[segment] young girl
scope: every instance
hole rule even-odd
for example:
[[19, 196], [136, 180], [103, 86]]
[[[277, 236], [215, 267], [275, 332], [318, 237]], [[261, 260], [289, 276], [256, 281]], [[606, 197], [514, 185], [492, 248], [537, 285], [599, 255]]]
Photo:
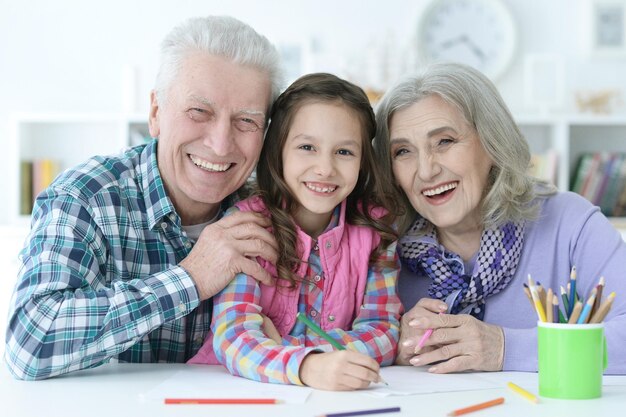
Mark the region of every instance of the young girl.
[[[276, 101], [257, 170], [258, 191], [254, 196], [237, 204], [235, 209], [259, 212], [271, 217], [272, 229], [279, 247], [279, 257], [275, 266], [261, 259], [259, 261], [276, 279], [275, 286], [266, 286], [241, 273], [215, 298], [211, 336], [190, 363], [216, 363], [212, 354], [234, 374], [265, 382], [302, 384], [321, 389], [344, 390], [363, 388], [379, 380], [379, 366], [393, 363], [399, 332], [401, 305], [396, 292], [396, 281], [399, 265], [396, 253], [396, 235], [391, 225], [397, 208], [387, 193], [392, 187], [374, 162], [371, 143], [375, 130], [375, 119], [367, 97], [359, 87], [329, 74], [310, 74], [295, 81]], [[336, 350], [295, 318], [298, 312], [302, 312], [344, 346], [347, 350]]]

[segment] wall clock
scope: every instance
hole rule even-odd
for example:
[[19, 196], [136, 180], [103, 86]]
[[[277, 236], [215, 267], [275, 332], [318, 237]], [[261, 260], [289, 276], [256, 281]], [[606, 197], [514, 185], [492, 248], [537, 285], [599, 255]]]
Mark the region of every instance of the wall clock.
[[427, 7], [419, 19], [417, 37], [418, 55], [422, 63], [437, 61], [453, 61], [467, 64], [479, 70], [493, 80], [501, 76], [510, 65], [514, 57], [517, 37], [515, 23], [510, 12], [500, 0], [434, 0]]

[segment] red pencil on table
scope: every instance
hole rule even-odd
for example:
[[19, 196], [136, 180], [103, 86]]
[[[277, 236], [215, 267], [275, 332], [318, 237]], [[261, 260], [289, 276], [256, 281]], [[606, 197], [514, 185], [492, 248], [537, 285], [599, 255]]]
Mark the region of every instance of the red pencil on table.
[[166, 398], [164, 401], [165, 404], [276, 404], [280, 403], [280, 400], [269, 398]]

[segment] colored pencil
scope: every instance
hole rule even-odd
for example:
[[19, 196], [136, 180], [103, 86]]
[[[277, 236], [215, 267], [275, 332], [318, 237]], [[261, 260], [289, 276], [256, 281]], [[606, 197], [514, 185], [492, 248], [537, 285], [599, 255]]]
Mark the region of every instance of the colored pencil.
[[539, 281], [537, 281], [536, 284], [536, 288], [538, 296], [544, 310], [545, 311], [547, 311], [547, 304], [548, 304], [546, 300], [546, 292], [543, 287]]
[[166, 398], [164, 401], [165, 404], [276, 404], [280, 403], [280, 400], [268, 398]]
[[582, 310], [583, 305], [580, 301], [576, 301], [568, 321], [569, 324], [576, 324]]
[[560, 308], [558, 308], [559, 323], [567, 323], [568, 320], [565, 317]]
[[[422, 348], [425, 343], [432, 334], [434, 329], [430, 328], [429, 329], [428, 328], [420, 339], [417, 346], [415, 353], [417, 353], [418, 350]], [[439, 315], [443, 314], [443, 312], [440, 312]]]
[[[308, 327], [315, 333], [330, 343], [334, 347], [338, 350], [345, 350], [346, 348], [322, 329], [315, 323], [309, 319], [306, 315], [301, 312], [298, 312], [296, 318], [302, 322]], [[380, 382], [386, 385], [390, 385], [382, 378], [379, 374], [379, 382]]]
[[390, 408], [374, 409], [354, 411], [350, 412], [346, 412], [332, 413], [321, 415], [318, 417], [346, 417], [367, 415], [387, 413], [395, 412], [399, 412], [401, 411], [400, 407], [392, 407]]
[[512, 382], [508, 382], [507, 387], [523, 397], [528, 400], [534, 403], [538, 403], [539, 402], [539, 398], [533, 394]]
[[524, 283], [523, 285], [524, 287], [524, 291], [527, 297], [528, 298], [532, 308], [534, 310], [535, 308], [531, 293], [529, 287], [528, 289], [528, 284]]
[[590, 317], [598, 310], [601, 304], [602, 300], [602, 294], [605, 284], [605, 280], [604, 276], [601, 276], [598, 284], [596, 287], [597, 290], [594, 304], [590, 314]]
[[615, 298], [616, 293], [611, 291], [611, 293], [594, 314], [588, 323], [598, 323], [602, 322], [608, 313], [611, 307], [614, 298]]
[[475, 405], [460, 409], [455, 410], [448, 414], [448, 416], [457, 416], [473, 412], [504, 403], [505, 400], [502, 396], [493, 400], [481, 403]]
[[434, 329], [430, 328], [429, 329], [428, 328], [420, 339], [417, 345], [418, 350], [422, 348], [425, 343], [432, 334]]
[[549, 288], [547, 293], [546, 300], [546, 320], [549, 324], [554, 322], [554, 311], [552, 297], [553, 299], [553, 293], [551, 288]]
[[345, 350], [345, 347], [338, 342], [316, 324], [307, 317], [303, 313], [299, 312], [297, 315], [297, 319], [304, 323], [308, 327], [316, 334], [324, 339], [328, 342], [334, 347], [338, 350]]
[[594, 288], [590, 296], [584, 306], [580, 315], [580, 316], [577, 321], [577, 324], [585, 324], [588, 320], [589, 316], [594, 304], [596, 297], [597, 292], [596, 288]]
[[569, 301], [569, 308], [568, 316], [570, 316], [570, 321], [571, 319], [572, 311], [573, 311], [576, 300], [576, 279], [577, 275], [575, 266], [572, 266], [570, 277]]
[[566, 319], [569, 315], [569, 306], [568, 297], [566, 289], [562, 286], [560, 286], [561, 297], [562, 299], [564, 312], [565, 312]]
[[559, 308], [558, 298], [556, 294], [553, 294], [552, 299], [553, 319], [554, 322], [557, 323], [561, 322], [561, 319], [562, 315]]
[[540, 321], [545, 322], [546, 320], [546, 315], [538, 296], [537, 291], [534, 285], [531, 277], [529, 273], [528, 278], [528, 282], [529, 280], [528, 286], [531, 292], [536, 312]]

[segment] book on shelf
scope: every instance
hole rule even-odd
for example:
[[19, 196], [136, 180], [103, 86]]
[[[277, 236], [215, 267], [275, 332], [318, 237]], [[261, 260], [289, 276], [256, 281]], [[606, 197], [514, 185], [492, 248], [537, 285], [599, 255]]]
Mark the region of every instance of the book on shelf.
[[32, 161], [20, 161], [20, 199], [19, 197], [20, 204], [20, 215], [28, 215], [31, 213], [33, 205], [32, 176]]
[[626, 187], [626, 154], [616, 154], [611, 167], [608, 177], [606, 188], [601, 198], [598, 203], [603, 213], [612, 213], [617, 203], [621, 190]]
[[60, 171], [60, 166], [57, 160], [50, 159], [39, 159], [31, 161], [26, 160], [20, 161], [20, 215], [29, 215], [32, 211], [33, 204], [36, 198], [43, 190], [49, 186]]
[[593, 159], [593, 154], [587, 153], [582, 155], [579, 159], [577, 166], [574, 172], [574, 176], [571, 182], [571, 191], [575, 192], [582, 195], [581, 190], [587, 176], [591, 168], [591, 164]]
[[621, 216], [626, 214], [626, 154], [614, 152], [592, 152], [581, 155], [579, 162], [572, 178], [571, 190], [586, 198], [592, 203], [600, 207], [602, 212], [607, 216]]

